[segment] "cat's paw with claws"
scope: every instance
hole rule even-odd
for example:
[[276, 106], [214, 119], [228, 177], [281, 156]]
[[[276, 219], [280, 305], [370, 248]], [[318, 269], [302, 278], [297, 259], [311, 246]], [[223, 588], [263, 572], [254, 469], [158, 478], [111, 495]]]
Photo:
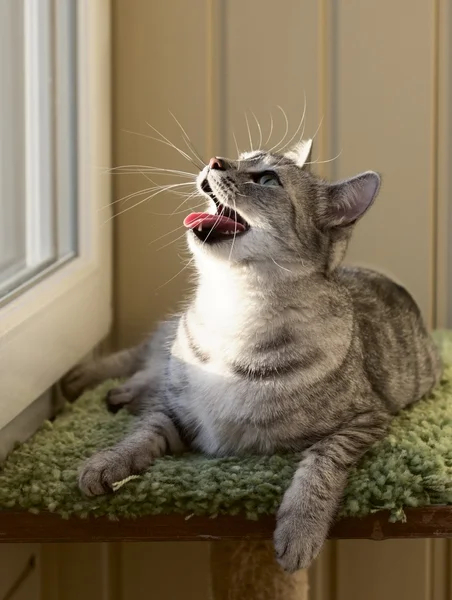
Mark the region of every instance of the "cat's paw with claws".
[[112, 484], [123, 480], [131, 474], [130, 462], [124, 456], [112, 449], [107, 449], [96, 454], [86, 462], [81, 471], [79, 478], [79, 489], [87, 496], [95, 496], [108, 493], [113, 490]]
[[308, 568], [319, 553], [325, 541], [328, 529], [320, 524], [305, 519], [303, 512], [299, 507], [285, 507], [284, 502], [278, 513], [276, 528], [274, 535], [274, 543], [277, 561], [285, 571], [292, 573], [300, 569]]

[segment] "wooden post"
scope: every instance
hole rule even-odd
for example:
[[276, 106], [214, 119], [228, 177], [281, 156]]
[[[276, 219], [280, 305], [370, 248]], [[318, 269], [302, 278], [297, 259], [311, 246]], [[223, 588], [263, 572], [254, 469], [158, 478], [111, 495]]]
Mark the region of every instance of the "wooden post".
[[308, 600], [308, 580], [307, 571], [300, 571], [292, 575], [285, 573], [274, 559], [273, 543], [266, 541], [224, 541], [220, 542], [213, 542], [211, 546], [211, 571], [213, 600]]

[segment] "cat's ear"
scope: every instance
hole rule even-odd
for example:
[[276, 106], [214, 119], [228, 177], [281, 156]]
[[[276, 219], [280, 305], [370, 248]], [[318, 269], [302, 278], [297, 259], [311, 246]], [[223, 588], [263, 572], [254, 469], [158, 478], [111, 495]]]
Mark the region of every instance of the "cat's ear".
[[369, 171], [360, 174], [352, 178], [331, 184], [327, 184], [325, 197], [319, 206], [319, 216], [322, 226], [327, 228], [338, 227], [345, 227], [354, 223], [363, 216], [373, 203], [380, 188], [380, 176], [375, 172]]
[[312, 150], [313, 142], [312, 138], [307, 140], [303, 140], [297, 143], [291, 150], [286, 153], [286, 155], [289, 159], [293, 160], [298, 167], [303, 168], [303, 166], [306, 170], [310, 170], [310, 165], [305, 163], [311, 163]]

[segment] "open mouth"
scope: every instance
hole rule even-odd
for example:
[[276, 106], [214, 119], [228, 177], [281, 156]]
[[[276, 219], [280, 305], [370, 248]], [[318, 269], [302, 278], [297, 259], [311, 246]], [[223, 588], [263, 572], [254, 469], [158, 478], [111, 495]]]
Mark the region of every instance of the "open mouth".
[[199, 240], [207, 243], [223, 241], [244, 234], [250, 227], [248, 223], [234, 210], [226, 206], [219, 201], [213, 192], [206, 178], [201, 185], [203, 191], [214, 201], [216, 208], [216, 213], [192, 213], [185, 218], [184, 223], [185, 227], [192, 230]]

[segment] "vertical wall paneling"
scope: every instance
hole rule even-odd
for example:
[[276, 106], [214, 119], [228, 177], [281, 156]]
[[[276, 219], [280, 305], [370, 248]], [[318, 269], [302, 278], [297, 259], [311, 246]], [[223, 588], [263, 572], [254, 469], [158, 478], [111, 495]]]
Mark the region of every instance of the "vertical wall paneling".
[[173, 600], [178, 597], [187, 600], [210, 600], [209, 549], [209, 543], [189, 542], [172, 543], [161, 542], [157, 543], [122, 543], [122, 599], [145, 600], [152, 598], [156, 600]]
[[119, 587], [121, 570], [117, 555], [117, 544], [96, 543], [78, 544], [64, 543], [60, 544], [42, 544], [42, 600], [49, 600], [99, 600], [122, 600]]
[[337, 66], [339, 61], [337, 16], [338, 6], [338, 0], [323, 0], [319, 3], [318, 42], [319, 68], [319, 103], [322, 126], [317, 137], [320, 150], [320, 155], [323, 162], [318, 164], [318, 171], [320, 175], [330, 180], [337, 179], [337, 161], [341, 152], [339, 144], [339, 128], [337, 115], [338, 111], [337, 79], [339, 71]]
[[[271, 111], [275, 127], [269, 146], [283, 137], [285, 125], [279, 104], [288, 116], [291, 133], [296, 129], [307, 99], [305, 136], [316, 134], [313, 157], [322, 161], [316, 167], [324, 177], [345, 177], [367, 169], [379, 170], [384, 177], [380, 197], [367, 217], [358, 225], [349, 255], [350, 262], [373, 266], [395, 276], [412, 291], [430, 324], [452, 324], [452, 244], [449, 233], [452, 229], [450, 169], [452, 131], [450, 81], [451, 9], [447, 0], [367, 3], [356, 0], [286, 0], [278, 6], [268, 0], [173, 0], [169, 3], [143, 0], [114, 0], [114, 163], [157, 166], [196, 171], [173, 150], [144, 136], [156, 134], [145, 124], [149, 122], [178, 144], [184, 144], [168, 110], [175, 113], [205, 158], [218, 153], [235, 156], [234, 130], [241, 150], [250, 147], [245, 117], [247, 111], [254, 147], [258, 144], [259, 132], [252, 113], [258, 118], [265, 141], [269, 131]], [[155, 321], [175, 308], [191, 283], [189, 268], [179, 273], [187, 261], [180, 215], [168, 216], [182, 200], [166, 194], [129, 210], [134, 198], [115, 204], [117, 340], [122, 347], [141, 339]], [[379, 543], [348, 541], [330, 543], [311, 573], [311, 600], [362, 600], [378, 599], [445, 600], [452, 587], [447, 583], [449, 542], [419, 540]], [[173, 561], [183, 590], [192, 570], [208, 569], [207, 546], [169, 546], [157, 549], [123, 546], [119, 556], [127, 580], [117, 585], [124, 592], [138, 587], [138, 578], [147, 575], [146, 566], [159, 574], [145, 555]], [[115, 176], [115, 201], [151, 185], [142, 175]]]
[[[338, 31], [337, 22], [338, 0], [322, 0], [318, 5], [317, 24], [317, 47], [318, 63], [317, 88], [319, 113], [318, 117], [321, 122], [321, 126], [315, 141], [320, 162], [316, 166], [316, 170], [319, 175], [329, 180], [337, 179], [337, 161], [340, 155], [339, 141], [337, 94], [333, 94], [337, 90], [338, 62]], [[337, 586], [337, 542], [333, 540], [328, 542], [309, 573], [310, 589], [310, 600], [336, 600]]]
[[40, 583], [41, 577], [41, 567], [40, 544], [0, 544], [0, 598], [3, 598], [10, 594], [11, 600], [48, 600], [41, 593]]
[[[452, 28], [451, 9], [446, 1], [410, 4], [408, 13], [405, 5], [384, 1], [377, 4], [324, 0], [321, 5], [319, 53], [321, 57], [320, 93], [322, 110], [328, 125], [323, 134], [322, 145], [333, 157], [340, 152], [339, 158], [323, 168], [322, 174], [332, 178], [349, 176], [360, 170], [374, 169], [383, 173], [383, 185], [380, 197], [372, 211], [358, 227], [349, 254], [351, 262], [377, 267], [405, 283], [415, 296], [431, 326], [452, 323], [451, 226], [450, 146], [452, 140], [450, 80], [450, 43]], [[450, 571], [446, 564], [451, 542], [436, 540], [378, 542], [337, 541], [334, 559], [325, 566], [335, 589], [327, 588], [332, 600], [361, 600], [366, 589], [366, 600], [395, 600], [402, 597], [419, 600], [444, 600], [450, 592]], [[312, 598], [325, 598], [323, 570], [314, 566], [311, 578]]]
[[[438, 61], [437, 70], [437, 182], [436, 186], [437, 192], [436, 253], [437, 257], [436, 276], [436, 325], [440, 327], [452, 327], [452, 183], [451, 175], [452, 153], [452, 71], [451, 67], [452, 47], [452, 9], [450, 3], [446, 0], [436, 0], [437, 12], [437, 57]], [[446, 562], [444, 586], [445, 590], [444, 599], [452, 600], [452, 540], [444, 541], [445, 546], [443, 550]]]
[[404, 597], [413, 600], [433, 600], [432, 591], [432, 575], [431, 542], [422, 540], [405, 540], [380, 542], [366, 541], [338, 541], [337, 564], [337, 600], [362, 600], [364, 592], [366, 600], [399, 600]]
[[432, 141], [431, 164], [431, 186], [432, 206], [431, 235], [430, 239], [432, 256], [431, 283], [432, 298], [431, 313], [431, 325], [436, 328], [439, 319], [438, 308], [439, 238], [439, 138], [439, 111], [440, 107], [439, 102], [440, 64], [439, 60], [440, 52], [440, 0], [433, 0], [434, 11], [433, 16], [433, 60], [431, 65], [432, 75], [432, 108], [431, 135]]
[[225, 64], [226, 56], [225, 52], [226, 38], [226, 0], [206, 0], [206, 9], [208, 13], [208, 18], [206, 34], [207, 82], [206, 94], [207, 98], [206, 127], [207, 136], [206, 141], [206, 160], [211, 156], [226, 154], [225, 142], [226, 138], [225, 99], [225, 90], [227, 83]]
[[437, 193], [438, 197], [437, 218], [437, 268], [436, 272], [437, 280], [437, 326], [442, 327], [452, 327], [452, 182], [451, 175], [452, 153], [452, 71], [451, 67], [452, 45], [452, 11], [450, 3], [446, 0], [437, 0], [438, 12], [438, 65], [437, 98], [438, 113], [437, 126]]
[[[252, 113], [253, 111], [261, 124], [264, 142], [269, 134], [271, 112], [274, 120], [274, 130], [269, 145], [276, 144], [282, 137], [285, 130], [284, 119], [278, 105], [286, 112], [289, 123], [287, 142], [296, 130], [303, 112], [305, 94], [307, 102], [305, 136], [312, 136], [316, 132], [320, 120], [318, 91], [319, 87], [320, 59], [318, 48], [319, 4], [305, 0], [285, 0], [280, 9], [274, 10], [269, 3], [258, 0], [229, 0], [226, 5], [225, 110], [224, 116], [227, 135], [227, 153], [234, 157], [236, 153], [231, 131], [236, 133], [240, 150], [248, 150], [250, 145], [245, 120], [245, 112], [248, 116], [254, 147], [259, 143], [259, 132]], [[314, 157], [319, 157], [316, 142]]]
[[429, 322], [433, 313], [432, 271], [433, 267], [432, 222], [434, 213], [432, 191], [432, 159], [434, 139], [432, 133], [434, 114], [435, 3], [415, 0], [408, 5], [387, 0], [376, 3], [364, 3], [357, 0], [337, 1], [337, 8], [333, 13], [336, 19], [338, 60], [330, 97], [335, 104], [339, 143], [341, 154], [337, 161], [338, 176], [345, 177], [362, 170], [373, 169], [382, 172], [383, 183], [379, 198], [369, 214], [358, 226], [349, 253], [349, 261], [377, 267], [404, 282], [416, 298]]
[[310, 569], [308, 574], [309, 582], [309, 600], [336, 600], [337, 582], [337, 576], [336, 572], [337, 562], [337, 541], [327, 541], [321, 553]]
[[[180, 130], [170, 115], [169, 109], [175, 114], [202, 155], [206, 155], [206, 122], [210, 105], [207, 92], [209, 74], [207, 34], [211, 26], [211, 12], [218, 10], [215, 3], [210, 10], [206, 0], [151, 2], [147, 0], [115, 0], [113, 4], [114, 20], [114, 116], [113, 123], [115, 165], [143, 165], [180, 169], [195, 173], [196, 169], [173, 149], [150, 138], [159, 136], [147, 123], [155, 127], [174, 143], [185, 149]], [[115, 282], [116, 336], [121, 346], [136, 343], [151, 329], [155, 321], [178, 307], [190, 280], [189, 269], [182, 270], [189, 260], [185, 246], [181, 213], [171, 215], [185, 198], [164, 193], [146, 201], [149, 194], [116, 202], [115, 230], [116, 248]], [[114, 178], [116, 200], [154, 185], [140, 173], [133, 175], [119, 175]], [[151, 176], [158, 183], [181, 183], [184, 179], [156, 176]]]
[[450, 600], [450, 576], [451, 574], [449, 562], [449, 554], [450, 540], [429, 540], [426, 542], [430, 544], [431, 549], [430, 554], [430, 593], [429, 600]]
[[[114, 116], [113, 123], [115, 165], [143, 165], [185, 170], [194, 173], [196, 169], [169, 147], [143, 136], [159, 137], [146, 123], [151, 124], [181, 148], [185, 148], [180, 131], [168, 112], [172, 111], [182, 124], [203, 157], [221, 153], [222, 90], [224, 37], [222, 33], [224, 25], [222, 0], [172, 0], [168, 2], [151, 2], [147, 0], [113, 0], [114, 42]], [[182, 213], [169, 216], [184, 201], [183, 197], [167, 194], [157, 196], [119, 215], [137, 201], [145, 199], [146, 195], [116, 203], [116, 248], [115, 275], [116, 335], [118, 345], [125, 346], [135, 343], [148, 333], [157, 321], [178, 307], [190, 284], [190, 269], [182, 270], [189, 260], [185, 245]], [[191, 597], [201, 600], [206, 597], [208, 584], [192, 582], [197, 573], [209, 573], [208, 544], [174, 544], [122, 545], [120, 553], [120, 580], [115, 588], [120, 590], [121, 598], [142, 598]], [[115, 200], [152, 185], [144, 176], [136, 175], [115, 176]], [[180, 183], [184, 179], [158, 176], [158, 183]]]

